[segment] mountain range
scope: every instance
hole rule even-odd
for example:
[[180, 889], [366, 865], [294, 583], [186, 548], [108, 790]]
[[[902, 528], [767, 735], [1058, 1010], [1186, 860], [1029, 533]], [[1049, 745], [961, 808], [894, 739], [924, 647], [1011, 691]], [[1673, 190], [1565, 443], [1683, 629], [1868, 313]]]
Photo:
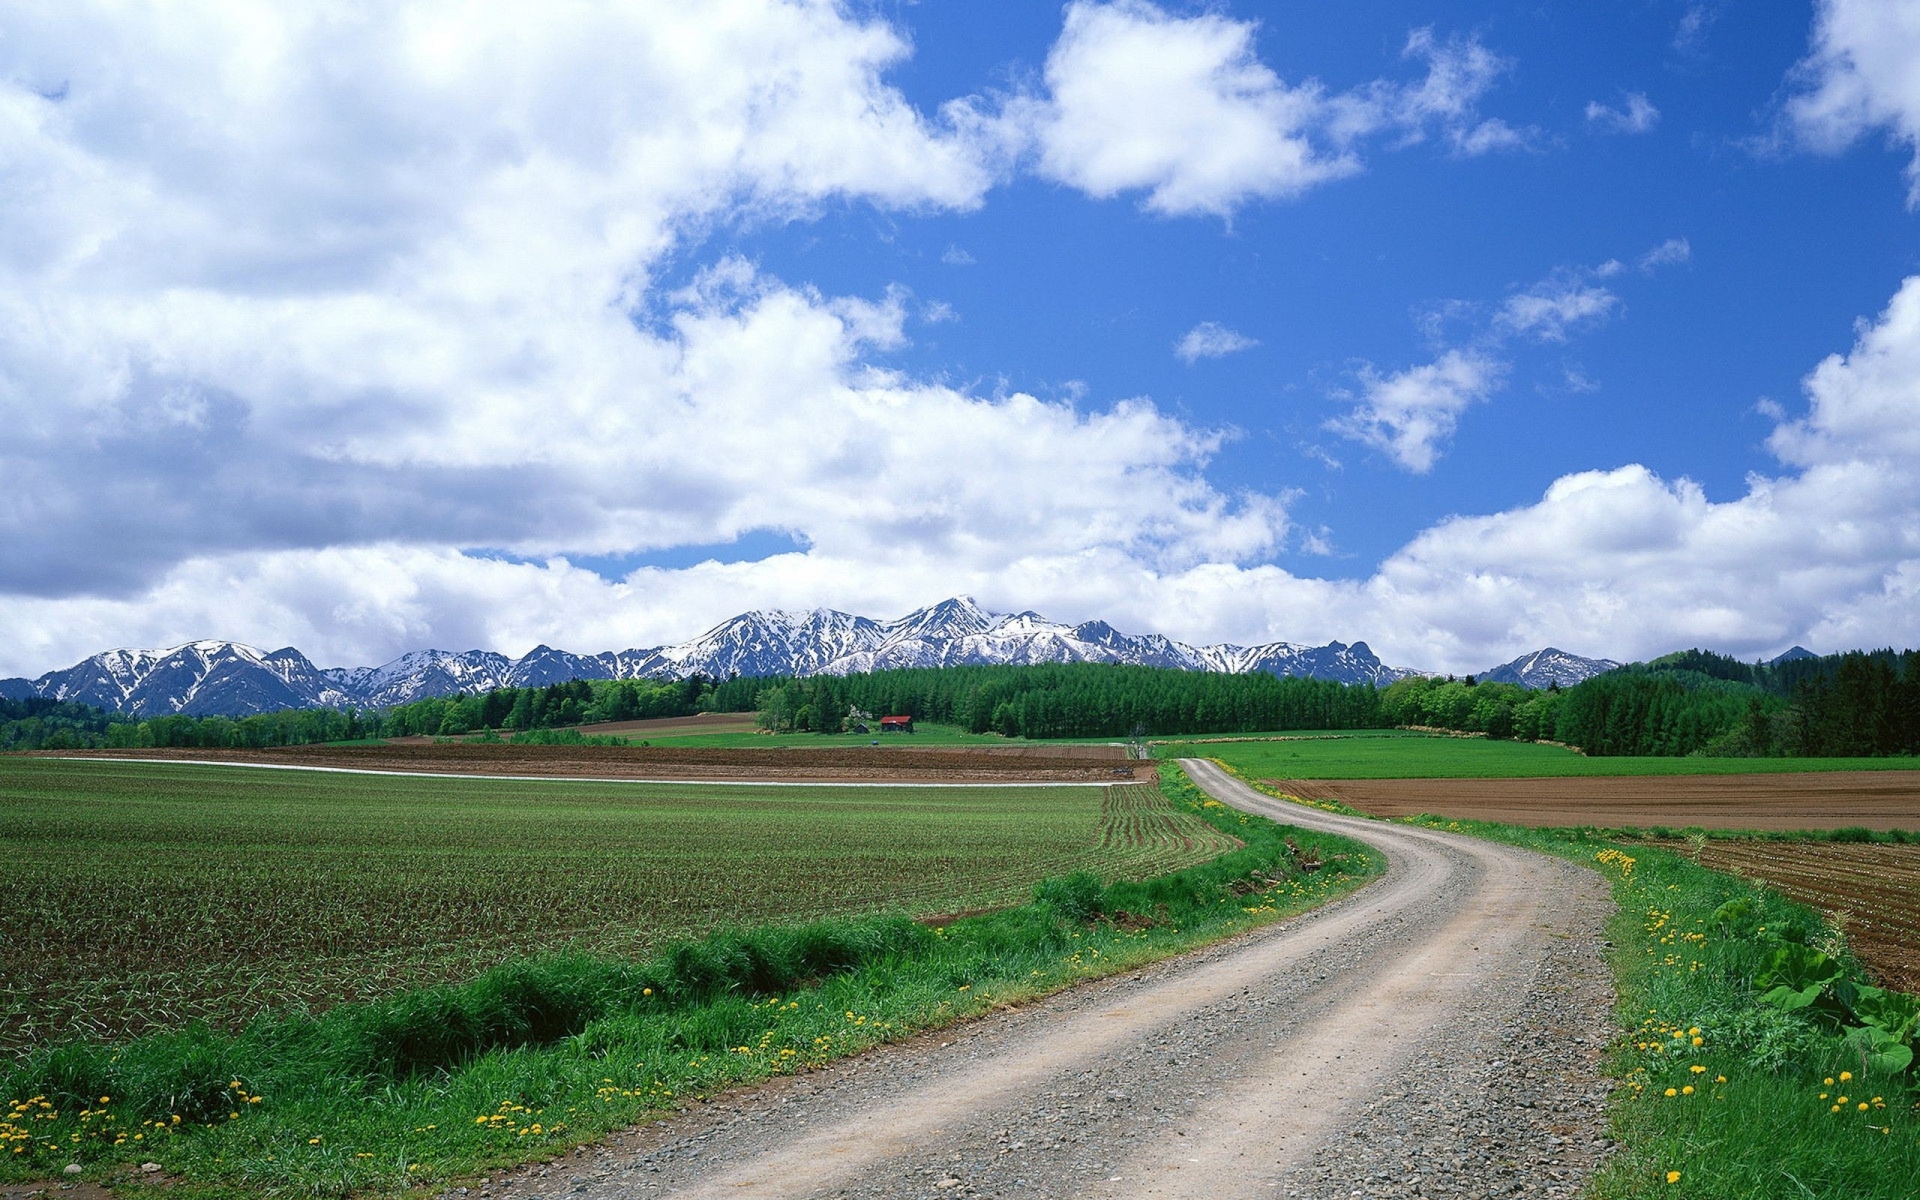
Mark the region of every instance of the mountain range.
[[[581, 656], [542, 645], [516, 659], [493, 651], [416, 651], [376, 667], [319, 668], [292, 646], [268, 653], [240, 643], [204, 640], [162, 650], [111, 650], [33, 680], [0, 680], [0, 697], [37, 696], [91, 704], [141, 717], [176, 714], [236, 716], [301, 707], [387, 707], [433, 696], [511, 686], [541, 686], [566, 680], [844, 674], [896, 668], [1089, 661], [1232, 673], [1263, 673], [1382, 685], [1418, 672], [1387, 666], [1362, 642], [1306, 646], [1281, 641], [1250, 647], [1228, 644], [1194, 646], [1157, 635], [1126, 634], [1099, 620], [1068, 626], [1033, 613], [992, 614], [967, 597], [956, 597], [888, 622], [821, 608], [810, 612], [752, 611], [731, 618], [686, 643]], [[1547, 649], [1503, 665], [1485, 676], [1536, 687], [1569, 684], [1617, 664]]]

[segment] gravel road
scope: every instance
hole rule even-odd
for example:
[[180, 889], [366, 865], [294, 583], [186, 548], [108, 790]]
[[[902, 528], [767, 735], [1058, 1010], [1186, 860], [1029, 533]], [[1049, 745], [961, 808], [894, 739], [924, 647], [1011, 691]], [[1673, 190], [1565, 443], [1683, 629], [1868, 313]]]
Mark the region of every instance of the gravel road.
[[1391, 864], [1383, 879], [1314, 912], [1187, 956], [704, 1105], [582, 1149], [555, 1162], [504, 1174], [453, 1195], [599, 1200], [651, 1197], [1310, 1197], [1573, 1196], [1606, 1149], [1598, 1059], [1610, 1035], [1611, 984], [1602, 956], [1608, 892], [1597, 875], [1554, 858], [1434, 831], [1346, 818], [1266, 798], [1205, 762], [1183, 762], [1192, 779], [1219, 800], [1291, 824], [1351, 833], [1383, 851]]

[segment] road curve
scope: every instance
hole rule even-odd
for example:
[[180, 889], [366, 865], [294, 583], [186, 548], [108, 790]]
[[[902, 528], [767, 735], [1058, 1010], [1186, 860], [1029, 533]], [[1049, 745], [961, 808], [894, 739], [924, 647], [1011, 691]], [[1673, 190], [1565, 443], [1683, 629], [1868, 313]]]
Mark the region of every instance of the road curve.
[[672, 1197], [1135, 1196], [1184, 1197], [1573, 1195], [1603, 1148], [1597, 1059], [1607, 1037], [1611, 992], [1599, 949], [1608, 900], [1598, 876], [1555, 858], [1437, 831], [1349, 818], [1265, 797], [1206, 761], [1182, 760], [1192, 780], [1222, 802], [1290, 824], [1355, 835], [1387, 855], [1386, 875], [1355, 894], [1305, 915], [1192, 955], [714, 1103], [580, 1150], [554, 1164], [488, 1180], [488, 1196]]

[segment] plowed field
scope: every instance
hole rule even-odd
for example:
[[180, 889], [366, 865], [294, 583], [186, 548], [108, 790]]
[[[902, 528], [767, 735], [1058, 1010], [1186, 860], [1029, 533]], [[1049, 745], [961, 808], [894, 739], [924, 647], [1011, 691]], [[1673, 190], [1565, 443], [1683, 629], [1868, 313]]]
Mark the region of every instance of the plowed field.
[[1837, 917], [1854, 952], [1886, 986], [1920, 993], [1920, 846], [1808, 842], [1708, 841], [1700, 853], [1700, 864], [1763, 882], [1794, 899]]
[[1037, 754], [965, 749], [920, 749], [911, 747], [747, 748], [615, 746], [526, 746], [461, 743], [363, 746], [312, 746], [262, 750], [153, 749], [85, 752], [91, 757], [226, 761], [390, 771], [597, 778], [736, 780], [1051, 782], [1107, 782], [1134, 778], [1136, 769], [1108, 747], [1045, 747]]
[[3, 756], [0, 767], [0, 1056], [61, 1036], [119, 1037], [199, 1019], [230, 1027], [268, 1007], [320, 1007], [468, 977], [512, 957], [572, 950], [641, 957], [664, 941], [713, 929], [892, 910], [939, 915], [1019, 903], [1038, 879], [1079, 870], [1139, 879], [1209, 859], [1234, 843], [1194, 814], [1173, 810], [1157, 787], [762, 787], [363, 775]]
[[1286, 791], [1311, 798], [1336, 798], [1370, 814], [1393, 817], [1423, 813], [1534, 826], [1669, 827], [1775, 831], [1861, 827], [1873, 829], [1920, 829], [1920, 771], [1865, 771], [1754, 775], [1460, 779], [1269, 780]]

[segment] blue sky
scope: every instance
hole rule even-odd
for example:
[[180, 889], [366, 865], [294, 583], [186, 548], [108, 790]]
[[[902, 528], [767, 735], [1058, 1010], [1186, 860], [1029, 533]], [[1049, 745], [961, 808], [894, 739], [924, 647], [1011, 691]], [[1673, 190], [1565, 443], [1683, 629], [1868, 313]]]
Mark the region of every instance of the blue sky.
[[1367, 640], [1394, 664], [1471, 671], [1545, 644], [1626, 659], [1695, 643], [1743, 655], [1920, 641], [1920, 227], [1912, 203], [1920, 98], [1920, 14], [1893, 0], [1602, 5], [1154, 5], [1141, 0], [1000, 6], [752, 0], [588, 6], [533, 22], [515, 5], [243, 6], [204, 0], [159, 17], [106, 4], [26, 6], [7, 19], [0, 70], [0, 465], [17, 484], [0, 523], [0, 673], [39, 673], [106, 646], [229, 637], [357, 664], [424, 647], [595, 650], [675, 641], [744, 608], [834, 606], [884, 616], [951, 595], [1199, 641]]
[[[858, 205], [780, 228], [718, 233], [689, 254], [744, 253], [778, 276], [838, 295], [906, 286], [920, 303], [951, 305], [952, 321], [920, 325], [888, 362], [920, 374], [1099, 405], [1141, 394], [1196, 421], [1239, 430], [1209, 475], [1224, 486], [1300, 488], [1295, 520], [1329, 529], [1330, 559], [1290, 546], [1277, 559], [1302, 572], [1361, 578], [1420, 530], [1451, 514], [1497, 511], [1536, 499], [1560, 474], [1633, 462], [1700, 481], [1715, 500], [1740, 496], [1748, 472], [1773, 468], [1757, 400], [1799, 405], [1799, 380], [1920, 264], [1920, 231], [1906, 208], [1901, 153], [1877, 144], [1834, 158], [1770, 149], [1789, 70], [1806, 55], [1812, 9], [1797, 5], [1726, 6], [1694, 38], [1675, 46], [1691, 5], [1240, 5], [1218, 10], [1258, 24], [1259, 57], [1288, 82], [1317, 79], [1334, 89], [1418, 73], [1400, 54], [1412, 27], [1474, 37], [1511, 62], [1480, 107], [1530, 131], [1531, 148], [1465, 158], [1432, 145], [1369, 152], [1365, 172], [1292, 199], [1250, 204], [1226, 217], [1169, 218], [1140, 210], [1137, 196], [1098, 203], [1061, 184], [1023, 178], [976, 212], [917, 219], [883, 218]], [[1324, 429], [1363, 362], [1391, 372], [1434, 357], [1419, 318], [1459, 303], [1476, 307], [1447, 326], [1457, 338], [1512, 294], [1562, 271], [1637, 260], [1674, 237], [1688, 243], [1687, 261], [1606, 281], [1621, 300], [1617, 316], [1555, 344], [1512, 344], [1505, 388], [1463, 418], [1461, 430], [1432, 471], [1420, 475]], [[1028, 5], [988, 36], [973, 5], [931, 2], [886, 9], [912, 35], [916, 55], [896, 79], [918, 105], [1035, 78], [1060, 27], [1056, 5]], [[1187, 364], [1173, 353], [1182, 334], [1210, 320], [1260, 343], [1245, 351]], [[1584, 115], [1590, 102], [1620, 108], [1626, 91], [1647, 96], [1660, 118], [1645, 134], [1610, 132]]]

